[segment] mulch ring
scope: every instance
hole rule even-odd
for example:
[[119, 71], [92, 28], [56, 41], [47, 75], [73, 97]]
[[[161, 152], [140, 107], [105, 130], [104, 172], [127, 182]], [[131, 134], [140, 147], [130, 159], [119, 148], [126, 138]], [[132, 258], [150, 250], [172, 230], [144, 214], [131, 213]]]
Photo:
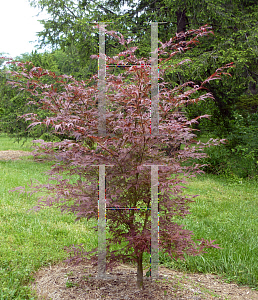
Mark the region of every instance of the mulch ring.
[[136, 287], [136, 269], [128, 265], [121, 264], [110, 272], [106, 274], [112, 278], [108, 279], [101, 279], [97, 278], [97, 268], [83, 262], [77, 266], [68, 265], [61, 263], [56, 265], [41, 269], [35, 275], [35, 282], [31, 283], [31, 288], [36, 291], [39, 300], [46, 300], [50, 299], [54, 300], [61, 299], [68, 300], [72, 299], [81, 300], [99, 299], [114, 300], [148, 300], [171, 299], [184, 300], [188, 299], [195, 300], [223, 299], [242, 300], [258, 299], [258, 292], [248, 287], [242, 287], [235, 284], [224, 283], [218, 276], [209, 274], [189, 274], [169, 269], [163, 267], [159, 267], [159, 280], [152, 280], [148, 277], [144, 276], [144, 289], [139, 291]]

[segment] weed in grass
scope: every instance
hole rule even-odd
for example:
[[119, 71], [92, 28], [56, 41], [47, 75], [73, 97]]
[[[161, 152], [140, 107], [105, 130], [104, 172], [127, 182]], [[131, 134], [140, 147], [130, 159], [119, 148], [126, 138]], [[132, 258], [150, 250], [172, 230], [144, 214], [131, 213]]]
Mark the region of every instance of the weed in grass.
[[79, 284], [78, 283], [74, 283], [68, 280], [66, 283], [66, 287], [69, 288], [77, 286], [78, 288]]

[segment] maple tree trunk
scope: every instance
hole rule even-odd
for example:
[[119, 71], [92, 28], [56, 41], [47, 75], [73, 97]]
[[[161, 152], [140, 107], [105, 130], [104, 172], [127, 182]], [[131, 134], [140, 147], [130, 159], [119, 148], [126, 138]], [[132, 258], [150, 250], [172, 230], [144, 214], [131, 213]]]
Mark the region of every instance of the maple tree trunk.
[[143, 285], [143, 264], [142, 266], [143, 253], [141, 253], [138, 258], [137, 265], [137, 286], [139, 289], [143, 289], [144, 288]]

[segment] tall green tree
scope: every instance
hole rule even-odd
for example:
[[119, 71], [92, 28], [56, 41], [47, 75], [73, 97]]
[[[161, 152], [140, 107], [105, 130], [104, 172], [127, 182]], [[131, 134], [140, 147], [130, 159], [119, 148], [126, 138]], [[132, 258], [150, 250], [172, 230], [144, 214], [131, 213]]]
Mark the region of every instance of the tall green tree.
[[[99, 42], [99, 32], [94, 26], [99, 22], [106, 22], [109, 29], [117, 31], [123, 23], [120, 15], [116, 12], [103, 5], [103, 1], [80, 1], [60, 0], [56, 1], [48, 0], [30, 0], [31, 5], [47, 11], [50, 16], [49, 20], [43, 20], [39, 21], [44, 25], [44, 30], [38, 34], [40, 47], [44, 47], [46, 45], [51, 45], [53, 49], [60, 49], [64, 51], [76, 60], [78, 71], [76, 75], [83, 79], [88, 78], [96, 72], [97, 68], [97, 62], [91, 59], [90, 56], [98, 52]], [[113, 37], [106, 37], [106, 54], [112, 56], [118, 50], [122, 50], [121, 45], [116, 45]], [[78, 73], [82, 70], [81, 74]]]
[[[248, 92], [253, 95], [258, 92], [257, 85], [258, 76], [257, 67], [257, 29], [258, 5], [256, 1], [230, 0], [184, 0], [179, 2], [171, 0], [161, 0], [151, 1], [141, 0], [136, 3], [132, 1], [80, 1], [60, 0], [56, 1], [46, 0], [30, 0], [31, 4], [46, 10], [51, 16], [51, 20], [43, 21], [44, 29], [39, 35], [43, 43], [62, 48], [73, 46], [81, 65], [88, 65], [89, 72], [98, 67], [89, 58], [92, 53], [98, 49], [98, 31], [94, 31], [90, 22], [97, 21], [113, 22], [109, 28], [120, 32], [126, 37], [131, 37], [135, 38], [135, 43], [139, 48], [135, 53], [139, 56], [147, 57], [150, 53], [151, 39], [150, 41], [151, 30], [150, 21], [161, 22], [168, 22], [159, 25], [159, 39], [164, 42], [173, 36], [177, 32], [199, 27], [206, 24], [211, 24], [215, 36], [204, 39], [188, 54], [183, 53], [179, 60], [183, 57], [192, 59], [192, 63], [172, 70], [165, 79], [170, 81], [172, 86], [189, 80], [200, 82], [208, 76], [212, 75], [219, 66], [234, 61], [236, 67], [232, 73], [233, 77], [226, 82], [221, 83], [218, 88], [217, 83], [211, 83], [211, 88], [216, 100], [210, 100], [206, 105], [213, 116], [209, 125], [214, 124], [213, 129], [219, 128], [221, 135], [226, 134], [230, 127], [230, 121], [233, 117], [232, 113], [240, 97]], [[115, 46], [112, 40], [107, 37], [106, 46], [106, 54], [111, 56]], [[201, 103], [199, 107], [189, 106], [187, 110], [190, 118], [198, 114], [197, 110], [203, 109]], [[122, 5], [127, 5], [127, 9], [122, 10]], [[203, 120], [206, 126], [209, 121]]]

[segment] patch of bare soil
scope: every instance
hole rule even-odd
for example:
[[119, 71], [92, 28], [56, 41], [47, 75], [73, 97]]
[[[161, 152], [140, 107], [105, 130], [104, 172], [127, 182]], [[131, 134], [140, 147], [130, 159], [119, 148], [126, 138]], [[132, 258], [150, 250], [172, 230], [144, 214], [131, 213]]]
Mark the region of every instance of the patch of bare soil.
[[8, 150], [4, 151], [0, 151], [0, 160], [15, 160], [19, 159], [24, 156], [27, 156], [32, 155], [32, 152], [16, 150]]
[[107, 272], [107, 276], [112, 278], [102, 279], [97, 278], [97, 268], [85, 263], [75, 266], [67, 265], [61, 262], [60, 264], [39, 270], [35, 275], [35, 281], [31, 285], [32, 289], [37, 293], [38, 299], [43, 300], [71, 299], [82, 300], [96, 299], [119, 300], [167, 299], [172, 299], [183, 300], [187, 299], [196, 300], [212, 299], [253, 300], [258, 299], [258, 291], [253, 290], [248, 287], [241, 287], [235, 284], [224, 283], [218, 276], [209, 274], [189, 274], [168, 269], [161, 267], [159, 269], [159, 278], [156, 280], [152, 280], [148, 277], [144, 277], [144, 284], [145, 288], [142, 290], [136, 290], [136, 269], [128, 265], [121, 264], [111, 272]]

